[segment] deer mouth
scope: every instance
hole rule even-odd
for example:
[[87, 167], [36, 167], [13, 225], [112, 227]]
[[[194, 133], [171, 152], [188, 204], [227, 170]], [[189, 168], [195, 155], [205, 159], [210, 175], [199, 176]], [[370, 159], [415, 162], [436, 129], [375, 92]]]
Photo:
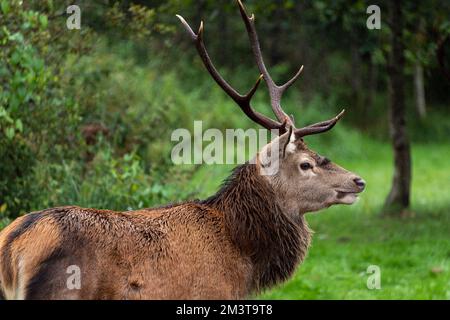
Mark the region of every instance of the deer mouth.
[[353, 204], [358, 198], [358, 193], [359, 195], [360, 191], [354, 191], [340, 190], [336, 190], [336, 198], [338, 203], [343, 204]]

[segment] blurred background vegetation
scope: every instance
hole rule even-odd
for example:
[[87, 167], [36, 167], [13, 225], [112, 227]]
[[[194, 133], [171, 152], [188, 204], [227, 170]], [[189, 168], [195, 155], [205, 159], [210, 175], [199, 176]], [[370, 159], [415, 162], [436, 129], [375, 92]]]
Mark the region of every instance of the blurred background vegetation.
[[[211, 195], [230, 171], [230, 166], [172, 165], [170, 133], [177, 128], [192, 129], [194, 120], [204, 120], [203, 128], [256, 128], [210, 78], [175, 15], [182, 14], [193, 27], [205, 21], [205, 43], [218, 69], [240, 92], [247, 91], [259, 75], [235, 1], [190, 0], [92, 1], [41, 0], [37, 1], [0, 0], [0, 229], [21, 214], [46, 207], [72, 205], [123, 210], [135, 209]], [[357, 206], [333, 208], [322, 214], [310, 216], [310, 222], [316, 234], [310, 256], [292, 281], [263, 295], [267, 298], [450, 298], [450, 166], [449, 162], [450, 110], [450, 7], [447, 1], [409, 1], [403, 4], [404, 85], [407, 128], [412, 145], [413, 172], [411, 205], [406, 216], [383, 218], [383, 204], [392, 182], [393, 166], [388, 117], [389, 95], [388, 89], [391, 25], [387, 19], [388, 1], [378, 1], [381, 11], [381, 30], [369, 30], [366, 26], [368, 1], [337, 1], [249, 0], [244, 3], [255, 15], [263, 53], [275, 80], [280, 83], [291, 77], [302, 63], [306, 67], [301, 78], [287, 93], [283, 101], [284, 108], [295, 117], [298, 126], [329, 118], [345, 107], [346, 117], [331, 133], [307, 139], [312, 148], [367, 179], [368, 187]], [[371, 264], [380, 265], [383, 273], [382, 290], [367, 290], [365, 269]], [[66, 7], [75, 3], [81, 7], [81, 30], [68, 30]], [[270, 116], [268, 95], [263, 84], [254, 99], [256, 109]]]

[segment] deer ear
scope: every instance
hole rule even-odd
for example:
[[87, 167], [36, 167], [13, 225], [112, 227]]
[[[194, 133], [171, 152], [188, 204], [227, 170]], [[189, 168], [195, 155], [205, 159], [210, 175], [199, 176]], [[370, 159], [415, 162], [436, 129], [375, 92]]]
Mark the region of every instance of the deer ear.
[[295, 142], [296, 138], [295, 133], [293, 129], [293, 126], [289, 126], [289, 129], [286, 135], [285, 141], [282, 148], [282, 151], [283, 159], [287, 154], [292, 153], [296, 150], [296, 148]]
[[266, 176], [271, 176], [277, 173], [278, 171], [280, 160], [279, 162], [281, 148], [279, 146], [278, 140], [273, 141], [275, 142], [270, 143], [264, 147], [261, 151], [257, 153], [256, 158], [256, 165], [258, 174]]

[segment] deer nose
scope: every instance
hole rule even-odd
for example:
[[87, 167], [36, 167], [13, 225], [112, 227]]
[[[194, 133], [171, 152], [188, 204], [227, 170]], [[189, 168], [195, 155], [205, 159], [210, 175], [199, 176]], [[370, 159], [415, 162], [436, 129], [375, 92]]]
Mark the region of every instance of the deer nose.
[[362, 178], [358, 177], [356, 178], [353, 179], [353, 180], [357, 186], [362, 190], [360, 191], [364, 190], [366, 183]]

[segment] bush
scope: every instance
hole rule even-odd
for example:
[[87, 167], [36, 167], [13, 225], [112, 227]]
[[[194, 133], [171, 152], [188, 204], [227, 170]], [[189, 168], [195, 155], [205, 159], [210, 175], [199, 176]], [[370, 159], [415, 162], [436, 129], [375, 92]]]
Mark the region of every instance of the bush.
[[2, 158], [0, 190], [0, 205], [5, 205], [4, 215], [15, 216], [24, 210], [31, 209], [32, 200], [35, 196], [34, 191], [33, 166], [42, 159], [54, 157], [62, 154], [69, 153], [73, 150], [72, 145], [76, 143], [75, 138], [72, 134], [79, 122], [78, 106], [67, 94], [58, 81], [61, 70], [59, 60], [54, 60], [52, 64], [46, 63], [45, 59], [49, 41], [51, 36], [48, 27], [48, 19], [46, 14], [24, 8], [21, 1], [2, 1], [0, 5], [5, 23], [0, 30], [0, 41], [2, 48], [0, 55], [0, 81], [2, 85], [0, 93], [0, 154]]

